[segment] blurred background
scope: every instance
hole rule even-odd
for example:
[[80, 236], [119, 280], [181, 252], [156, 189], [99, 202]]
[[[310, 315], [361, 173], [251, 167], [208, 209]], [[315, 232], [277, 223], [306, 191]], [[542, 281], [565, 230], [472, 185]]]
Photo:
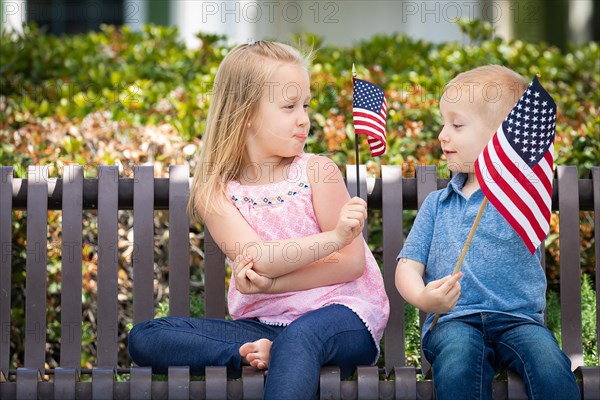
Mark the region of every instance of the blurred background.
[[462, 39], [452, 23], [458, 19], [481, 19], [491, 22], [499, 36], [507, 40], [516, 38], [529, 41], [544, 41], [562, 48], [569, 42], [577, 44], [600, 39], [600, 0], [429, 0], [423, 1], [401, 0], [339, 0], [267, 1], [139, 0], [0, 0], [2, 15], [0, 26], [21, 31], [23, 23], [35, 22], [55, 35], [81, 33], [99, 29], [101, 24], [129, 25], [135, 30], [148, 23], [178, 27], [186, 43], [191, 46], [198, 45], [195, 36], [199, 31], [225, 35], [231, 40], [238, 42], [253, 38], [285, 38], [291, 33], [311, 32], [321, 36], [330, 44], [347, 46], [377, 34], [404, 33], [416, 38], [436, 42]]

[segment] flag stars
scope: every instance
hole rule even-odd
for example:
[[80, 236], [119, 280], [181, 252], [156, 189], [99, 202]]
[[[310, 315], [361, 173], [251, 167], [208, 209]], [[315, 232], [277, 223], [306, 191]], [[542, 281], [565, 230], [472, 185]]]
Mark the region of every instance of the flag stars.
[[554, 135], [555, 117], [556, 111], [554, 103], [548, 94], [538, 84], [535, 79], [513, 108], [507, 115], [505, 120], [504, 131], [507, 139], [514, 149], [529, 166], [533, 167], [544, 155], [553, 141]]

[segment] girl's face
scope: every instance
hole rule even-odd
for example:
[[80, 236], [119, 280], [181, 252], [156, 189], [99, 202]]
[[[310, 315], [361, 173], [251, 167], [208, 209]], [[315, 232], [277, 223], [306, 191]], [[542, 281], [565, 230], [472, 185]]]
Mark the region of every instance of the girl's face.
[[248, 130], [247, 149], [251, 160], [261, 160], [294, 157], [302, 152], [309, 132], [310, 124], [308, 113], [308, 104], [311, 97], [309, 76], [307, 70], [301, 66], [293, 64], [281, 64], [275, 71], [271, 79], [266, 83], [256, 112], [249, 122]]

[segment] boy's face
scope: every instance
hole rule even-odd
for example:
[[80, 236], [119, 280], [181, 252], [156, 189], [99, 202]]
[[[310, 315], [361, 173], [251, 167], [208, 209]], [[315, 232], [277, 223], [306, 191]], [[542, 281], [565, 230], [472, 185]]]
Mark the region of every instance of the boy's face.
[[484, 121], [481, 102], [484, 100], [475, 95], [471, 99], [468, 92], [464, 92], [459, 96], [442, 96], [440, 103], [440, 110], [443, 126], [438, 136], [443, 151], [446, 158], [449, 169], [454, 172], [474, 173], [474, 165], [475, 161], [493, 135], [496, 128], [492, 128]]

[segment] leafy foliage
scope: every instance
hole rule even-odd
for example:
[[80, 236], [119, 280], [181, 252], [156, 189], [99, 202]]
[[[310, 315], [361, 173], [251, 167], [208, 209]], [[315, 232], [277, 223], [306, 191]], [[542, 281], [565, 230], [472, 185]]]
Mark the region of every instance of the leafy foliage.
[[[591, 278], [588, 274], [583, 274], [581, 282], [582, 325], [582, 340], [584, 360], [584, 365], [598, 365], [599, 360], [598, 355], [598, 344], [596, 341], [597, 330], [596, 323], [596, 316], [597, 312], [596, 305], [596, 295]], [[561, 319], [560, 300], [558, 294], [553, 291], [549, 291], [547, 298], [547, 307], [546, 311], [547, 319], [547, 326], [554, 335], [559, 343], [562, 343], [562, 328], [560, 323]]]
[[[176, 28], [147, 25], [138, 33], [127, 27], [103, 26], [100, 32], [54, 38], [31, 24], [22, 35], [2, 33], [0, 52], [0, 164], [15, 166], [15, 177], [25, 177], [28, 165], [51, 165], [51, 176], [61, 175], [61, 166], [71, 163], [84, 164], [86, 177], [97, 177], [98, 165], [119, 164], [121, 176], [132, 176], [132, 165], [153, 164], [156, 176], [166, 176], [170, 164], [194, 164], [194, 155], [200, 146], [216, 68], [230, 49], [221, 36], [199, 34], [201, 45], [193, 49], [186, 48]], [[376, 162], [369, 159], [367, 143], [361, 145], [360, 162], [366, 162], [370, 173], [377, 176], [380, 164], [402, 165], [406, 177], [413, 176], [416, 164], [436, 164], [441, 175], [448, 174], [437, 138], [441, 123], [437, 105], [445, 83], [461, 71], [489, 63], [507, 65], [528, 78], [540, 73], [542, 83], [558, 103], [556, 164], [578, 165], [580, 177], [587, 177], [588, 169], [600, 160], [600, 51], [598, 43], [590, 43], [562, 52], [553, 46], [516, 41], [506, 42], [494, 37], [492, 28], [484, 22], [458, 22], [466, 43], [431, 43], [401, 35], [379, 35], [346, 49], [325, 44], [321, 38], [309, 34], [292, 37], [292, 43], [317, 49], [312, 71], [312, 125], [306, 151], [326, 154], [340, 166], [355, 162], [351, 110], [352, 93], [351, 68], [354, 62], [360, 76], [384, 87], [388, 101], [388, 152]], [[82, 271], [84, 286], [84, 326], [82, 366], [89, 367], [94, 364], [94, 354], [97, 253], [95, 212], [84, 215], [84, 261]], [[13, 240], [13, 275], [11, 344], [12, 366], [22, 366], [24, 327], [25, 237], [23, 212], [16, 212], [12, 220], [17, 228]], [[127, 327], [131, 322], [131, 249], [132, 221], [130, 212], [119, 213], [119, 301], [121, 346], [119, 365], [129, 363], [125, 348]], [[60, 297], [60, 249], [49, 247], [48, 252], [48, 366], [58, 365]], [[155, 297], [159, 316], [167, 313], [168, 288], [163, 284], [168, 278], [166, 243], [167, 218], [161, 213], [155, 213]], [[202, 231], [198, 225], [190, 231], [192, 276], [192, 313], [203, 315]], [[589, 273], [593, 267], [593, 224], [589, 213], [581, 213], [582, 268]], [[551, 234], [546, 244], [551, 287], [558, 279], [558, 221], [554, 215]], [[371, 247], [381, 263], [381, 226], [377, 218], [370, 218]], [[58, 211], [49, 215], [49, 243], [59, 243], [61, 216]], [[418, 335], [411, 331], [408, 347], [416, 350], [409, 358], [418, 363]], [[405, 228], [410, 229], [414, 212], [405, 214]], [[416, 313], [406, 309], [413, 320]]]

